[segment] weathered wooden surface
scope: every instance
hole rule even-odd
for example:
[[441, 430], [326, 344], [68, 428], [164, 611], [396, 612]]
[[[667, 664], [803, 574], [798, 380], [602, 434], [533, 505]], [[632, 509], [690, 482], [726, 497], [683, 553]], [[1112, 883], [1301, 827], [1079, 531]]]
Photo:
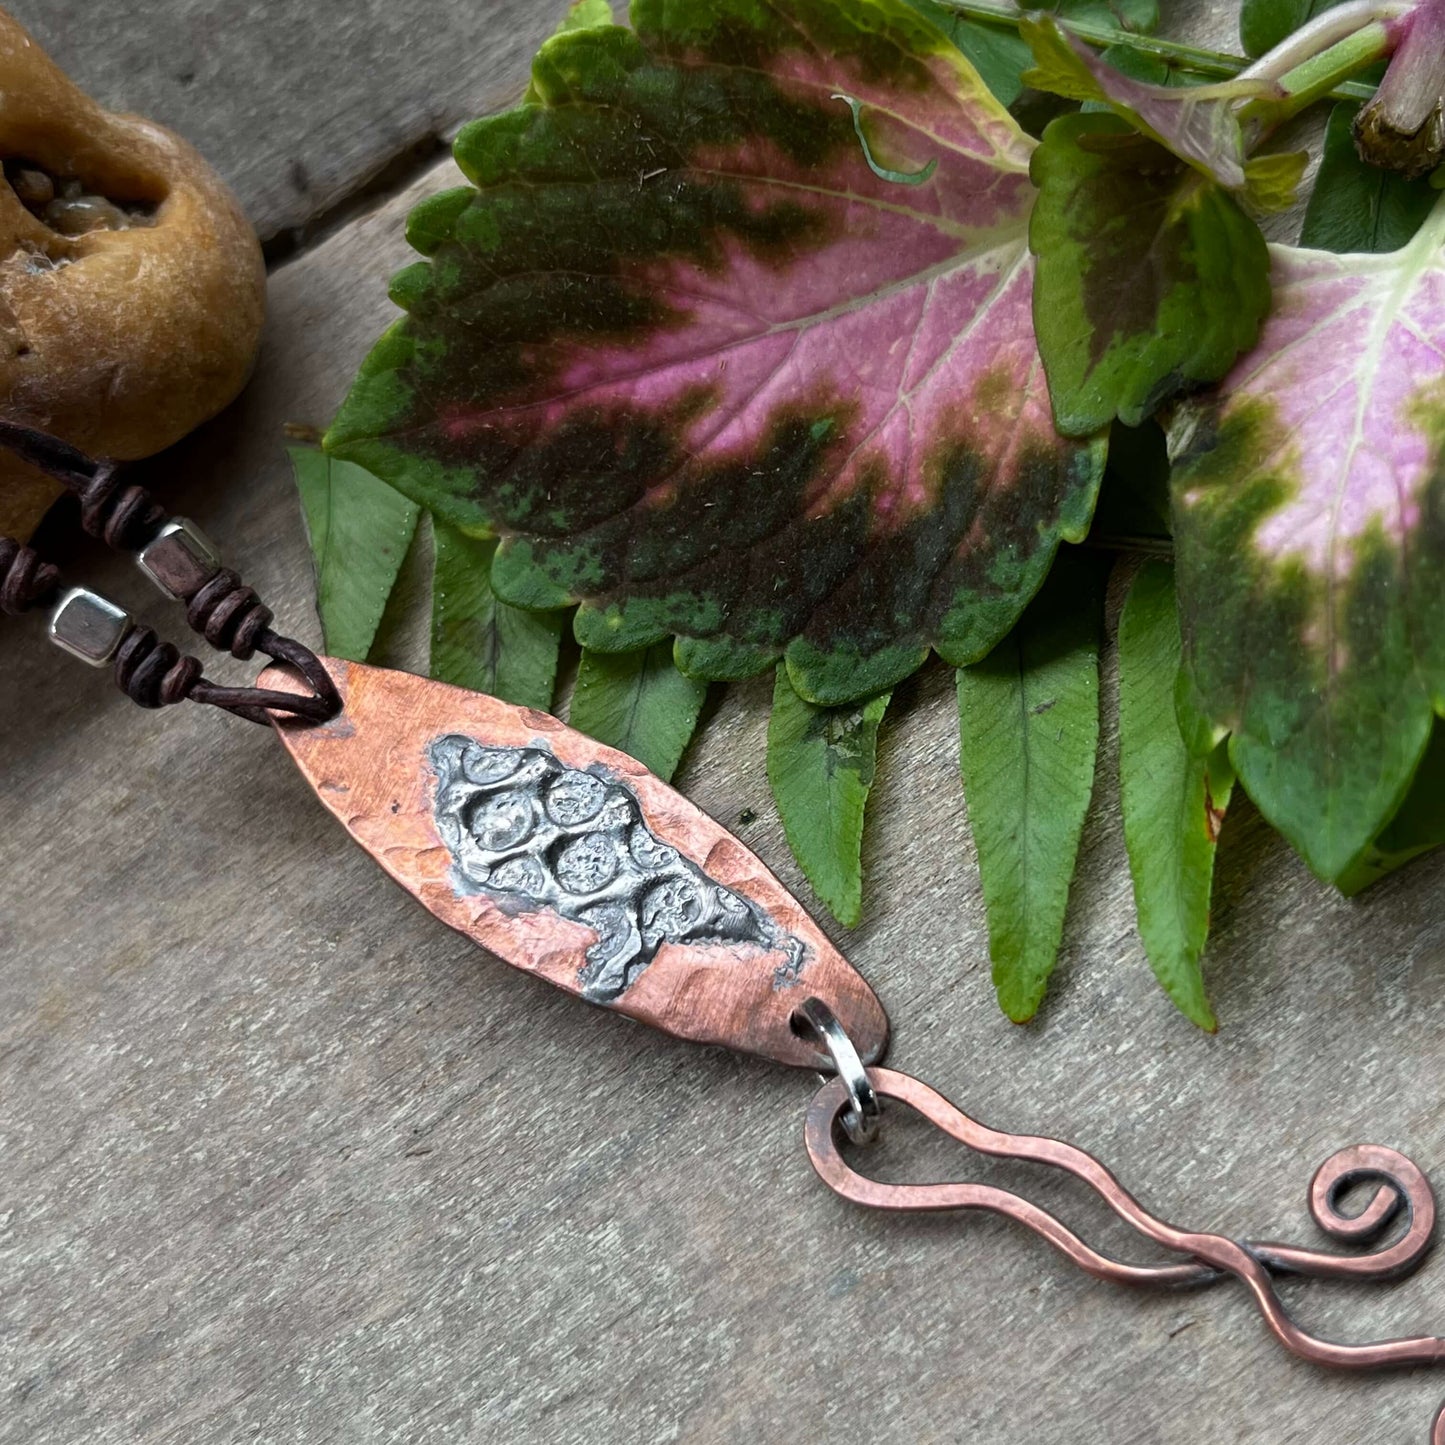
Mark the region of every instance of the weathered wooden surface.
[[[809, 1077], [667, 1040], [506, 969], [427, 917], [344, 839], [264, 732], [186, 707], [150, 716], [44, 644], [35, 625], [0, 630], [0, 1380], [4, 1445], [131, 1442], [818, 1441], [1160, 1445], [1423, 1440], [1445, 1375], [1348, 1379], [1293, 1364], [1267, 1341], [1237, 1290], [1139, 1297], [1079, 1278], [1034, 1242], [988, 1219], [871, 1219], [836, 1202], [811, 1177], [800, 1142]], [[1225, 827], [1210, 977], [1224, 1032], [1205, 1039], [1174, 1013], [1150, 977], [1134, 933], [1112, 766], [1101, 776], [1056, 992], [1036, 1027], [1008, 1026], [990, 998], [979, 891], [957, 781], [951, 677], [936, 666], [899, 691], [884, 738], [868, 854], [870, 915], [843, 944], [891, 1009], [895, 1066], [921, 1074], [988, 1121], [1067, 1136], [1101, 1153], [1148, 1203], [1182, 1222], [1258, 1236], [1305, 1237], [1304, 1190], [1318, 1160], [1356, 1139], [1396, 1144], [1445, 1178], [1439, 1098], [1445, 1086], [1445, 857], [1429, 859], [1350, 905], [1330, 895], [1241, 807]], [[159, 469], [290, 625], [311, 637], [309, 565], [279, 432], [283, 421], [324, 422], [389, 310], [383, 278], [406, 258], [399, 220], [413, 199], [455, 178], [444, 166], [274, 274], [269, 341], [242, 403]], [[727, 688], [678, 782], [807, 897], [788, 856], [762, 769], [769, 683]], [[1306, 1284], [1295, 1295], [1311, 1323], [1340, 1338], [1445, 1328], [1440, 1263], [1388, 1292]], [[897, 1118], [874, 1158], [884, 1178], [951, 1172], [951, 1153]], [[128, 564], [78, 548], [67, 562], [178, 632]], [[345, 67], [331, 50], [290, 57], [292, 84], [323, 95]], [[1098, 1213], [1026, 1172], [1011, 1177], [1095, 1228]], [[68, 25], [102, 24], [92, 6], [62, 6]], [[185, 6], [154, 6], [153, 37]]]
[[562, 9], [548, 0], [418, 0], [285, 0], [217, 5], [208, 0], [11, 0], [8, 7], [62, 66], [109, 108], [139, 112], [178, 130], [196, 145], [233, 185], [265, 241], [302, 231], [395, 163], [439, 144], [463, 122], [511, 100], [521, 90], [527, 61]]

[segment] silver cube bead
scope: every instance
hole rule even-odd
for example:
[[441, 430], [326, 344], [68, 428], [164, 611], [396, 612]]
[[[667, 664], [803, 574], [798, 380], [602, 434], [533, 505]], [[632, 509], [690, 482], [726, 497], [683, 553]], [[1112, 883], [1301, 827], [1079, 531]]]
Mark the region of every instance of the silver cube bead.
[[72, 587], [63, 595], [52, 613], [48, 627], [50, 639], [65, 651], [94, 666], [104, 666], [111, 662], [134, 625], [133, 619], [125, 610], [89, 589]]
[[221, 570], [221, 560], [214, 547], [195, 524], [184, 518], [176, 518], [165, 525], [151, 541], [138, 551], [136, 559], [141, 571], [166, 595], [175, 600], [187, 600]]

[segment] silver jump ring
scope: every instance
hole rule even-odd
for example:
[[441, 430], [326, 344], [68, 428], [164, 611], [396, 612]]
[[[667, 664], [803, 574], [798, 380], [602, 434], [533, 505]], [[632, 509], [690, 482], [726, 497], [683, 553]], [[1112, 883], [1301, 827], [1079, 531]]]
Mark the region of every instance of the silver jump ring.
[[872, 1143], [877, 1137], [881, 1111], [880, 1102], [854, 1044], [829, 1006], [818, 997], [809, 997], [797, 1008], [794, 1015], [795, 1025], [803, 1025], [797, 1031], [809, 1033], [826, 1047], [836, 1071], [847, 1089], [849, 1105], [841, 1117], [842, 1126], [849, 1140], [858, 1145]]

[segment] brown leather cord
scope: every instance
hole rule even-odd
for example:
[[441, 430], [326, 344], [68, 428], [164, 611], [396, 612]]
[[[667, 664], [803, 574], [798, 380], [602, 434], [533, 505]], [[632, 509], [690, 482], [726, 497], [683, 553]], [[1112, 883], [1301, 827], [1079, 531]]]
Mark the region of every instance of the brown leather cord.
[[[327, 722], [341, 711], [342, 701], [328, 672], [310, 648], [271, 629], [272, 613], [233, 570], [222, 568], [180, 599], [186, 603], [188, 624], [212, 646], [244, 661], [258, 652], [297, 671], [311, 689], [308, 695], [218, 684], [204, 677], [201, 663], [143, 626], [132, 627], [114, 659], [117, 686], [140, 707], [157, 708], [188, 700], [216, 707], [256, 723], [269, 724], [276, 713], [311, 723]], [[114, 461], [95, 460], [62, 441], [16, 423], [0, 420], [0, 444], [77, 494], [83, 530], [119, 550], [136, 550], [146, 545], [167, 520], [166, 513], [144, 488], [123, 482]], [[50, 601], [60, 585], [60, 571], [13, 538], [0, 537], [0, 611], [16, 616]]]
[[82, 528], [89, 534], [117, 550], [137, 550], [165, 520], [165, 511], [143, 487], [122, 483], [116, 462], [101, 459], [89, 481], [75, 490], [80, 502]]
[[115, 662], [116, 685], [141, 707], [157, 708], [174, 704], [193, 696], [202, 679], [202, 664], [194, 657], [182, 654], [173, 644], [162, 641], [151, 627], [136, 626], [120, 646]]
[[0, 610], [11, 616], [19, 616], [49, 600], [59, 586], [59, 572], [56, 567], [43, 561], [34, 550], [9, 537], [0, 537]]
[[239, 660], [248, 660], [259, 647], [264, 651], [263, 639], [276, 636], [269, 628], [273, 613], [262, 604], [254, 591], [243, 585], [238, 574], [228, 569], [222, 569], [187, 599], [187, 619], [192, 629], [201, 634], [217, 650], [228, 651]]

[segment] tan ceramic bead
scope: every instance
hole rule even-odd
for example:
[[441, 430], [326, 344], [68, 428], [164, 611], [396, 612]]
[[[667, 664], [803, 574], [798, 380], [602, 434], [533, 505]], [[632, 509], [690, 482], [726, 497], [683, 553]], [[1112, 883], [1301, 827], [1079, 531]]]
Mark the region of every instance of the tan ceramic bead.
[[[72, 84], [12, 17], [0, 10], [0, 159], [29, 161], [55, 179], [79, 180], [84, 193], [126, 207], [155, 208], [139, 225], [64, 236], [29, 211], [9, 184], [0, 180], [0, 415], [49, 430], [90, 453], [134, 460], [166, 448], [227, 404], [242, 387], [257, 349], [264, 312], [265, 270], [257, 239], [227, 186], [186, 142], [147, 120], [105, 112]], [[0, 535], [28, 535], [56, 491], [29, 469], [0, 457]]]

